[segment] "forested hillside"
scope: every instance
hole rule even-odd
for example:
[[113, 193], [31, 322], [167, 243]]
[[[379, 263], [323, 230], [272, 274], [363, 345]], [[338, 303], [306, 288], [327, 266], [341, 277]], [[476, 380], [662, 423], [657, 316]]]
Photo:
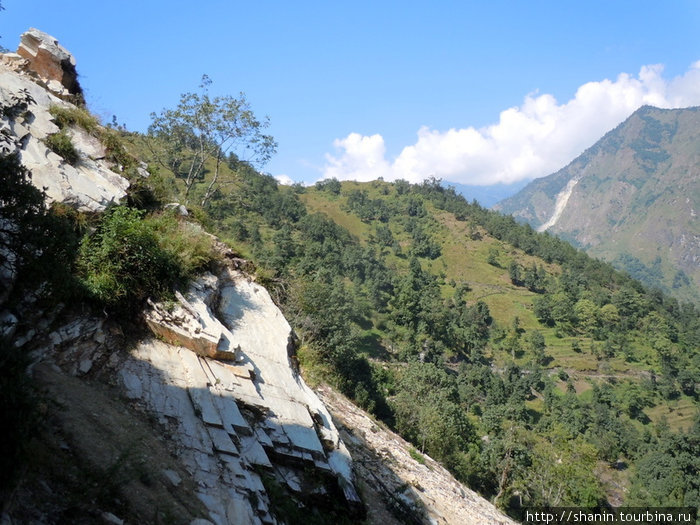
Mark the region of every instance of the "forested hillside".
[[[41, 213], [59, 219], [69, 252], [60, 254], [73, 275], [62, 279], [68, 294], [114, 317], [133, 318], [150, 296], [166, 300], [177, 286], [212, 263], [211, 239], [164, 209], [186, 206], [190, 216], [254, 264], [256, 276], [283, 308], [296, 333], [296, 356], [309, 382], [329, 382], [414, 444], [413, 457], [421, 462], [425, 453], [443, 463], [454, 475], [515, 516], [522, 506], [619, 504], [661, 506], [699, 506], [700, 419], [697, 414], [700, 377], [700, 316], [695, 308], [653, 291], [559, 239], [469, 202], [434, 179], [415, 186], [404, 181], [359, 183], [324, 180], [311, 187], [284, 187], [254, 167], [274, 151], [274, 141], [261, 132], [265, 125], [244, 111], [251, 158], [209, 135], [194, 136], [191, 128], [157, 116], [148, 136], [113, 128], [105, 131], [111, 150], [131, 184], [127, 202], [97, 216], [56, 206]], [[83, 110], [54, 111], [57, 122], [78, 127], [92, 123]], [[233, 100], [202, 100], [210, 109]]]
[[[189, 184], [157, 159], [154, 142], [169, 140], [166, 133], [153, 132], [151, 136], [126, 135], [132, 149], [149, 160], [152, 175], [143, 182], [142, 207], [152, 200], [183, 202], [210, 229], [257, 265], [257, 275], [283, 307], [298, 335], [298, 356], [308, 379], [330, 382], [414, 443], [416, 458], [425, 453], [443, 462], [456, 476], [513, 513], [523, 505], [594, 505], [599, 503], [653, 505], [697, 505], [700, 501], [697, 471], [700, 454], [698, 404], [700, 373], [700, 319], [696, 309], [653, 291], [560, 240], [469, 202], [434, 179], [415, 186], [404, 182], [343, 183], [330, 179], [309, 187], [284, 187], [231, 154]], [[209, 192], [214, 172], [219, 187]]]

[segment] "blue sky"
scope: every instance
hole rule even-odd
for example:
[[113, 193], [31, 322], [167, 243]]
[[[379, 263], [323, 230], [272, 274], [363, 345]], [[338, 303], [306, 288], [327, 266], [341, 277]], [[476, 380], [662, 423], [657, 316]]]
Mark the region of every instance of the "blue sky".
[[245, 92], [257, 115], [268, 115], [280, 149], [265, 171], [308, 183], [325, 176], [419, 180], [430, 175], [463, 184], [509, 184], [550, 173], [565, 165], [644, 102], [668, 107], [700, 104], [700, 1], [477, 2], [291, 2], [69, 1], [3, 0], [0, 15], [0, 44], [15, 50], [20, 34], [31, 26], [52, 34], [74, 54], [90, 108], [108, 122], [113, 114], [131, 130], [145, 131], [152, 111], [175, 106], [181, 93], [196, 89], [204, 72], [214, 81], [212, 92], [219, 94]]

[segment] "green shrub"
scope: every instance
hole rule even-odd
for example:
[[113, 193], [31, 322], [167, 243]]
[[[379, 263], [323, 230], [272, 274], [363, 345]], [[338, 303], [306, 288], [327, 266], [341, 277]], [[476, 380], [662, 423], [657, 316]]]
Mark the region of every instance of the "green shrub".
[[[66, 128], [73, 126], [81, 128], [88, 133], [98, 138], [106, 149], [106, 159], [122, 167], [125, 172], [136, 165], [134, 157], [127, 152], [120, 134], [117, 130], [102, 128], [98, 119], [83, 108], [75, 107], [67, 107], [55, 105], [49, 108], [50, 114], [54, 117], [54, 121], [61, 130], [58, 135], [65, 132]], [[50, 140], [56, 141], [60, 140], [61, 144], [55, 145], [60, 148], [66, 148], [65, 139], [61, 137]], [[54, 151], [68, 160], [64, 155], [49, 145]]]
[[410, 447], [409, 449], [409, 453], [410, 457], [419, 463], [424, 465], [425, 464], [425, 460], [424, 456], [417, 451], [414, 447]]
[[99, 129], [99, 123], [98, 119], [89, 113], [86, 109], [77, 107], [67, 107], [54, 105], [49, 108], [50, 114], [54, 117], [54, 121], [61, 130], [73, 125], [80, 127], [89, 133], [94, 134]]
[[70, 138], [64, 130], [58, 132], [47, 136], [44, 142], [49, 149], [61, 157], [67, 162], [72, 165], [76, 165], [80, 158], [78, 151], [75, 148]]
[[184, 221], [179, 221], [174, 213], [165, 213], [152, 216], [147, 219], [148, 224], [158, 236], [161, 247], [171, 253], [176, 254], [183, 274], [187, 278], [191, 278], [208, 266], [215, 256], [213, 248], [213, 237], [203, 231], [201, 227], [196, 224]]
[[78, 269], [89, 292], [98, 300], [111, 306], [134, 306], [149, 295], [159, 296], [182, 278], [181, 272], [175, 257], [161, 248], [154, 232], [143, 220], [143, 212], [124, 207], [114, 207], [106, 214], [94, 235], [85, 237], [81, 244], [78, 262]]
[[188, 223], [180, 223], [174, 216], [166, 214], [158, 216], [145, 217], [145, 212], [124, 206], [117, 206], [107, 211], [93, 236], [85, 236], [81, 244], [77, 264], [80, 277], [89, 294], [96, 300], [119, 313], [126, 314], [135, 313], [146, 298], [160, 299], [166, 296], [172, 289], [203, 269], [213, 259], [212, 239]]
[[106, 158], [110, 161], [122, 167], [123, 170], [126, 171], [136, 166], [136, 161], [134, 157], [127, 152], [122, 139], [118, 131], [111, 129], [100, 129], [99, 138], [106, 150]]

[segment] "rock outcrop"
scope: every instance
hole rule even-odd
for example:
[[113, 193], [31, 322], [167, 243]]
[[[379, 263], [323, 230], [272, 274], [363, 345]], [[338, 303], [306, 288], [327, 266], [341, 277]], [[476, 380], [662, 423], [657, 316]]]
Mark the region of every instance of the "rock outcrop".
[[[344, 499], [350, 511], [361, 511], [362, 505], [354, 487], [350, 457], [325, 407], [292, 366], [289, 355], [291, 328], [265, 289], [237, 270], [226, 268], [218, 277], [208, 274], [193, 284], [185, 298], [181, 297], [174, 317], [196, 319], [201, 328], [200, 332], [191, 331], [189, 340], [182, 332], [180, 322], [161, 317], [157, 322], [149, 312], [149, 325], [158, 335], [170, 326], [172, 333], [180, 333], [181, 348], [150, 340], [138, 345], [120, 371], [129, 398], [137, 400], [162, 418], [162, 422], [175, 421], [183, 447], [182, 458], [199, 485], [208, 488], [201, 496], [216, 523], [246, 523], [253, 519], [269, 523], [268, 507], [269, 501], [257, 469], [269, 472], [295, 494]], [[218, 345], [203, 353], [202, 333], [214, 336], [206, 338]], [[324, 482], [314, 486], [306, 473], [312, 472]], [[250, 507], [250, 495], [255, 495], [256, 507]], [[223, 355], [227, 362], [211, 358]]]
[[17, 54], [28, 61], [27, 68], [35, 73], [46, 85], [52, 91], [57, 94], [66, 96], [73, 95], [82, 97], [82, 90], [78, 81], [75, 58], [69, 51], [59, 44], [55, 38], [35, 28], [31, 28], [21, 36]]
[[[296, 371], [290, 356], [292, 329], [265, 289], [233, 266], [225, 266], [217, 275], [207, 274], [194, 283], [170, 313], [160, 304], [153, 304], [145, 316], [157, 337], [146, 337], [127, 350], [113, 336], [103, 320], [79, 318], [50, 332], [36, 354], [42, 366], [51, 365], [73, 376], [114, 381], [133, 408], [149, 416], [160, 433], [167, 435], [172, 454], [179, 460], [172, 479], [185, 479], [206, 509], [208, 522], [218, 524], [278, 523], [272, 513], [272, 501], [268, 491], [270, 482], [300, 500], [327, 507], [344, 508], [346, 514], [361, 517], [365, 510], [356, 490], [351, 458], [325, 406]], [[216, 342], [216, 352], [210, 356], [200, 334], [207, 332], [206, 341]], [[166, 342], [163, 333], [179, 333], [177, 340]], [[192, 326], [200, 325], [199, 334]]]
[[49, 136], [60, 131], [49, 110], [52, 106], [75, 108], [72, 104], [61, 100], [22, 68], [13, 67], [17, 59], [4, 54], [0, 64], [0, 107], [4, 108], [0, 116], [0, 153], [5, 154], [18, 153], [22, 163], [32, 174], [32, 181], [35, 186], [45, 190], [48, 200], [66, 203], [82, 211], [100, 212], [111, 202], [118, 201], [125, 196], [129, 182], [115, 171], [116, 167], [106, 160], [104, 149], [97, 139], [78, 126], [67, 131], [79, 157], [78, 162], [72, 165], [48, 148], [45, 142]]
[[235, 344], [233, 334], [216, 318], [211, 309], [214, 302], [218, 300], [218, 280], [213, 274], [206, 274], [191, 285], [187, 298], [175, 291], [177, 302], [171, 310], [149, 300], [149, 308], [144, 314], [145, 321], [154, 334], [167, 342], [188, 348], [200, 356], [232, 361], [237, 358], [236, 351], [240, 350], [240, 346]]

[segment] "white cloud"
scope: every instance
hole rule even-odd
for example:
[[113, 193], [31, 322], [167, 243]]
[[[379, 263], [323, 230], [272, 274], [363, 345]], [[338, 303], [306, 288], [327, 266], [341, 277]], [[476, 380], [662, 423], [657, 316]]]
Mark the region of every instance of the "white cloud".
[[325, 155], [327, 163], [324, 169], [324, 178], [351, 179], [361, 181], [375, 180], [380, 177], [390, 177], [393, 169], [385, 159], [385, 147], [383, 137], [378, 134], [370, 136], [363, 136], [357, 133], [352, 133], [343, 139], [336, 139], [333, 144], [335, 148], [344, 151], [340, 157], [335, 157], [329, 154]]
[[550, 94], [528, 94], [520, 106], [502, 111], [497, 123], [480, 129], [472, 127], [442, 131], [423, 127], [417, 131], [417, 141], [412, 145], [406, 146], [396, 158], [388, 160], [382, 135], [363, 136], [355, 132], [333, 142], [338, 153], [327, 155], [322, 177], [365, 181], [383, 177], [386, 181], [403, 178], [416, 183], [432, 175], [448, 181], [477, 185], [508, 183], [547, 175], [563, 167], [644, 104], [667, 108], [700, 105], [700, 61], [693, 63], [685, 74], [669, 80], [663, 77], [663, 65], [643, 66], [637, 76], [622, 73], [613, 81], [607, 79], [582, 85], [571, 100], [561, 104]]
[[295, 183], [288, 175], [284, 174], [278, 174], [280, 175], [275, 175], [274, 177], [279, 184], [287, 186], [291, 186]]

